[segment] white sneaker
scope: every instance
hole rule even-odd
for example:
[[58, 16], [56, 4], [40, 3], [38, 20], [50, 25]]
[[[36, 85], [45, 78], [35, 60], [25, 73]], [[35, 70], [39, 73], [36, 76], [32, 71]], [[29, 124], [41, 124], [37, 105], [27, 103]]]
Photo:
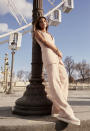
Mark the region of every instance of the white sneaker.
[[78, 118], [70, 119], [58, 116], [56, 118], [60, 120], [65, 122], [70, 123], [77, 125], [80, 125], [80, 120]]

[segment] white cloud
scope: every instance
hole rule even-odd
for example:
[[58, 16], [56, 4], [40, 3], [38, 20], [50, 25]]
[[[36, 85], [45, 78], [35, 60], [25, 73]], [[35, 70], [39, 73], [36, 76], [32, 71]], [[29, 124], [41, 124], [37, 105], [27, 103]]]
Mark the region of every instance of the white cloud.
[[21, 13], [28, 18], [32, 17], [32, 8], [33, 8], [31, 3], [30, 3], [25, 0], [16, 0], [16, 4], [18, 11], [19, 9]]
[[8, 5], [7, 7], [8, 1], [9, 1], [9, 6], [10, 4], [11, 5], [10, 1], [13, 1], [14, 2], [13, 6], [17, 8], [17, 9], [14, 8], [17, 14], [18, 15], [17, 11], [21, 12], [22, 15], [26, 16], [26, 18], [31, 18], [32, 14], [32, 3], [31, 3], [26, 0], [4, 0], [0, 0], [0, 15], [4, 15], [5, 14], [10, 13], [10, 11], [9, 7]]
[[3, 15], [9, 13], [9, 10], [7, 4], [6, 5], [5, 0], [0, 0], [0, 15]]
[[0, 34], [11, 31], [11, 30], [13, 30], [8, 28], [8, 24], [4, 23], [0, 23]]

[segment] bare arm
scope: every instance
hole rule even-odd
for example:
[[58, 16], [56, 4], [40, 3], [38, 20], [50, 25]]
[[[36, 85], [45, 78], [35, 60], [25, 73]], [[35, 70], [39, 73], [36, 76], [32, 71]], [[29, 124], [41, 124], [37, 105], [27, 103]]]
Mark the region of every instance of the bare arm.
[[56, 46], [49, 42], [47, 41], [49, 40], [47, 40], [43, 37], [39, 31], [35, 31], [34, 35], [36, 39], [38, 39], [40, 41], [46, 46], [54, 51], [58, 56], [62, 57], [62, 53], [56, 48]]

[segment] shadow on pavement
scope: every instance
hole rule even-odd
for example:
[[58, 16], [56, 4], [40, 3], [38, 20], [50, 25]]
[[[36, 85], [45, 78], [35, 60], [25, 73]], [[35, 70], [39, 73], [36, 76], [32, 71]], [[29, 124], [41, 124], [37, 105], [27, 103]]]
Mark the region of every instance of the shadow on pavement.
[[49, 116], [51, 115], [43, 116], [31, 116], [33, 115], [29, 116], [24, 116], [12, 114], [12, 107], [10, 106], [6, 107], [0, 107], [0, 119], [4, 119], [13, 118], [19, 120], [17, 119], [21, 119], [24, 120], [22, 119], [26, 120], [24, 119], [29, 120], [34, 120], [32, 121], [36, 120], [34, 121], [39, 121], [52, 122], [50, 123], [54, 122], [55, 124], [55, 130], [57, 131], [64, 130], [68, 125], [68, 124], [62, 121], [61, 121], [54, 117]]

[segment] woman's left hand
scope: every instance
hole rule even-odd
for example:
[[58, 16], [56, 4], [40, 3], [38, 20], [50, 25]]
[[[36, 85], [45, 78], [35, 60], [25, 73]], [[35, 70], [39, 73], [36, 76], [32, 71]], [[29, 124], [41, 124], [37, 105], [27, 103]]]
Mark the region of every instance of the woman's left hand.
[[56, 54], [60, 57], [62, 58], [63, 56], [62, 52], [59, 50], [58, 50]]

